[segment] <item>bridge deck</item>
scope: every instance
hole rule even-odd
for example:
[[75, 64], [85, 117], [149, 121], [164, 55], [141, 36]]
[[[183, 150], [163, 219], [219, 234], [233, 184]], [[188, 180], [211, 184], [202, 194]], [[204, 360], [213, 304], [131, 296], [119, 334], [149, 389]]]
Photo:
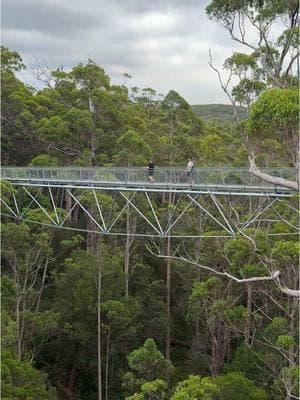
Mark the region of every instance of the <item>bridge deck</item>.
[[[1, 179], [8, 181], [13, 185], [24, 186], [42, 186], [76, 188], [88, 189], [93, 188], [107, 190], [170, 192], [227, 194], [234, 195], [253, 195], [277, 197], [287, 197], [292, 195], [293, 191], [286, 188], [273, 185], [260, 180], [248, 172], [247, 168], [195, 168], [190, 179], [183, 168], [156, 168], [154, 176], [156, 182], [150, 183], [147, 176], [147, 169], [139, 168], [85, 168], [63, 167], [50, 168], [18, 167], [2, 167], [1, 172]], [[264, 172], [292, 180], [296, 180], [297, 172], [294, 168], [280, 169], [265, 169]]]

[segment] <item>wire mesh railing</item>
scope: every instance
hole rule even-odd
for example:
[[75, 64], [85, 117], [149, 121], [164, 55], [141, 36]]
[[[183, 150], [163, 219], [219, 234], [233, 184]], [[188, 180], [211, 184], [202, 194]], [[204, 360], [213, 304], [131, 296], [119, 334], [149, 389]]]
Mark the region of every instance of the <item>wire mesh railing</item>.
[[[124, 167], [95, 167], [91, 168], [65, 167], [1, 167], [1, 176], [2, 180], [15, 181], [62, 182], [91, 183], [139, 183], [148, 181], [148, 169], [140, 167], [122, 168]], [[209, 167], [195, 168], [189, 176], [185, 168], [173, 167], [156, 167], [154, 173], [155, 183], [178, 184], [192, 183], [194, 185], [206, 185], [211, 186], [218, 185], [230, 186], [234, 185], [245, 186], [271, 187], [275, 186], [270, 183], [263, 181], [250, 173], [247, 168], [222, 167]], [[297, 180], [297, 170], [294, 168], [264, 168], [263, 171], [271, 175], [295, 181]]]

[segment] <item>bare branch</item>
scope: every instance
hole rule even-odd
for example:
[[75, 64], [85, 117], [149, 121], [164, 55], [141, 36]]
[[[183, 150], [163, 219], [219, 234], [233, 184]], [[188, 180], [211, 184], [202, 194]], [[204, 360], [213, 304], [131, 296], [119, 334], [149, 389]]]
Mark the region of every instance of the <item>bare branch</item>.
[[209, 49], [209, 59], [208, 63], [210, 66], [217, 74], [219, 82], [223, 90], [229, 99], [233, 107], [234, 111], [234, 117], [236, 121], [238, 120], [238, 116], [236, 106], [236, 104], [228, 89], [228, 87], [232, 77], [232, 73], [230, 73], [226, 83], [224, 83], [219, 70], [215, 67], [213, 63], [211, 49]]
[[49, 88], [53, 88], [55, 85], [56, 81], [53, 77], [51, 68], [48, 65], [45, 60], [39, 60], [35, 55], [34, 58], [34, 63], [33, 63], [29, 66], [28, 70], [33, 74], [34, 78]]
[[276, 271], [272, 272], [270, 276], [258, 277], [246, 278], [240, 279], [226, 272], [217, 271], [213, 268], [198, 263], [192, 260], [182, 257], [163, 255], [159, 253], [155, 253], [151, 250], [149, 246], [146, 245], [147, 250], [156, 257], [166, 259], [171, 259], [190, 264], [197, 267], [208, 271], [216, 275], [223, 276], [228, 278], [238, 283], [242, 283], [264, 281], [274, 281], [282, 292], [287, 295], [296, 297], [300, 297], [300, 291], [287, 288], [286, 286], [281, 285], [279, 277], [281, 271]]

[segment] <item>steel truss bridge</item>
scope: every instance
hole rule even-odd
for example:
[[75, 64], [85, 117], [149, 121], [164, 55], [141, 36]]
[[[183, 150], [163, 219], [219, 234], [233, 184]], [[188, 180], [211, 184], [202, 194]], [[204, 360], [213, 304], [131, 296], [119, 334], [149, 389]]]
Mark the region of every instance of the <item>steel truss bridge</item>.
[[[155, 169], [155, 183], [148, 182], [148, 171], [144, 168], [117, 168], [33, 167], [1, 167], [1, 178], [4, 182], [1, 199], [1, 215], [20, 221], [26, 221], [56, 228], [98, 233], [104, 235], [134, 236], [160, 238], [172, 237], [176, 238], [231, 237], [243, 233], [268, 218], [269, 224], [279, 222], [276, 213], [269, 217], [278, 202], [285, 202], [295, 194], [292, 190], [267, 183], [250, 174], [246, 168], [197, 168], [192, 172], [192, 176], [188, 177], [184, 169], [165, 167]], [[297, 169], [290, 168], [282, 169], [263, 169], [267, 174], [297, 181]], [[195, 221], [195, 226], [191, 227], [182, 232], [182, 221]], [[135, 222], [128, 231], [128, 219], [129, 214], [134, 217]], [[209, 231], [202, 228], [209, 220]], [[80, 224], [83, 216], [88, 223]], [[245, 217], [245, 206], [247, 210]]]

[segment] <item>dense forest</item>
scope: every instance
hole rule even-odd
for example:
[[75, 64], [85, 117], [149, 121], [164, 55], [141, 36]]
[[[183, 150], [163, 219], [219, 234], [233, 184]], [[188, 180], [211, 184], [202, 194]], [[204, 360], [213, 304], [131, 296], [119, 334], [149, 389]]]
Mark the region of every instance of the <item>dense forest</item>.
[[[165, 238], [157, 241], [134, 236], [138, 217], [129, 211], [122, 222], [126, 236], [109, 236], [48, 228], [39, 224], [45, 217], [39, 208], [28, 207], [24, 216], [38, 223], [31, 224], [21, 220], [2, 219], [2, 400], [78, 400], [82, 399], [173, 400], [290, 400], [298, 398], [299, 354], [297, 287], [299, 283], [298, 195], [270, 204], [263, 216], [248, 199], [222, 199], [226, 215], [238, 226], [255, 211], [255, 224], [228, 238], [221, 237], [224, 232], [202, 213], [199, 217], [190, 212], [181, 223], [181, 230], [204, 236], [186, 241]], [[248, 167], [259, 176], [259, 167], [297, 167], [299, 110], [298, 95], [299, 70], [294, 68], [298, 57], [298, 1], [241, 1], [212, 0], [206, 10], [208, 17], [221, 24], [235, 40], [239, 40], [232, 28], [242, 16], [261, 29], [257, 44], [251, 43], [251, 54], [236, 53], [224, 62], [224, 71], [235, 76], [234, 86], [222, 86], [232, 102], [232, 110], [242, 106], [248, 117], [217, 120], [202, 119], [180, 95], [171, 89], [164, 97], [151, 88], [130, 87], [129, 79], [119, 86], [113, 85], [102, 67], [91, 60], [76, 65], [69, 71], [48, 69], [45, 65], [35, 65], [34, 75], [44, 85], [40, 90], [27, 85], [18, 78], [18, 72], [25, 68], [20, 54], [6, 47], [1, 48], [2, 74], [2, 166], [78, 166], [95, 168], [105, 166], [145, 167], [151, 157], [159, 166], [183, 166], [192, 157], [195, 167], [223, 166]], [[158, 193], [153, 206], [160, 218], [167, 218], [174, 205], [171, 198]], [[73, 209], [68, 224], [86, 227], [91, 223], [66, 194], [65, 203]], [[12, 195], [21, 202], [26, 200], [21, 192], [3, 180], [1, 195], [8, 205]], [[268, 31], [277, 16], [289, 21], [276, 40], [268, 41]], [[98, 201], [113, 214], [119, 212], [108, 193], [98, 193]], [[91, 213], [96, 213], [88, 191], [82, 191], [82, 200]], [[158, 249], [175, 257], [157, 257], [151, 249]], [[280, 270], [280, 278], [261, 281], [259, 277], [270, 276]], [[51, 200], [43, 195], [40, 202], [45, 205]], [[246, 279], [242, 284], [231, 278]], [[211, 215], [215, 212], [207, 202]]]
[[[192, 110], [202, 118], [203, 120], [223, 122], [234, 122], [234, 113], [233, 106], [228, 104], [202, 104], [200, 105], [191, 105]], [[238, 119], [245, 119], [247, 116], [247, 112], [244, 107], [238, 106], [237, 109]]]

